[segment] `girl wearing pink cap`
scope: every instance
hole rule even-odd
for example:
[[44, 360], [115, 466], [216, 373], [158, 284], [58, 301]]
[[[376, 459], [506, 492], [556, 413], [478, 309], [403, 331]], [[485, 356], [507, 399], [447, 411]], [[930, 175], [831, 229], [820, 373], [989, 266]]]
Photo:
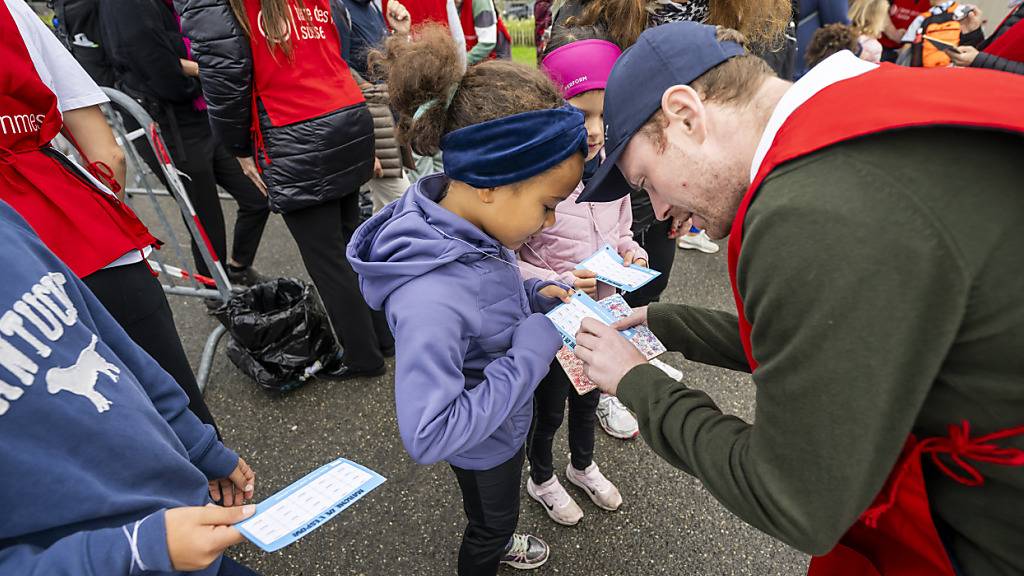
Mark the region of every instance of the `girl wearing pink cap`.
[[[593, 459], [595, 425], [598, 419], [609, 433], [621, 438], [634, 438], [638, 432], [635, 418], [613, 397], [602, 398], [597, 389], [585, 395], [577, 394], [557, 360], [537, 388], [535, 428], [528, 451], [531, 466], [527, 489], [529, 495], [543, 505], [547, 513], [556, 523], [575, 526], [584, 514], [553, 473], [552, 439], [562, 422], [568, 398], [570, 462], [566, 470], [567, 480], [582, 489], [599, 508], [612, 511], [618, 509], [622, 501], [619, 491], [601, 472]], [[615, 294], [615, 288], [595, 280], [593, 272], [575, 270], [576, 265], [606, 244], [614, 246], [628, 263], [646, 264], [647, 255], [633, 238], [631, 230], [632, 214], [628, 196], [613, 203], [575, 203], [584, 186], [581, 182], [573, 194], [556, 206], [556, 223], [532, 238], [518, 251], [523, 277], [562, 282], [597, 299]], [[598, 165], [604, 142], [603, 102], [607, 77], [621, 51], [615, 44], [603, 39], [594, 27], [564, 28], [551, 38], [541, 67], [562, 90], [566, 100], [585, 114], [588, 137], [588, 167]]]

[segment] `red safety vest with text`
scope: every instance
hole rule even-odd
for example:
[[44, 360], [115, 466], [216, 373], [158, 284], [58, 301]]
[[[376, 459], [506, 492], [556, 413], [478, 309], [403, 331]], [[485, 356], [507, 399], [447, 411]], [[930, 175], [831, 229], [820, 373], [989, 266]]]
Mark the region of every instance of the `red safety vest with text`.
[[[0, 3], [0, 77], [0, 199], [7, 203], [25, 219], [45, 244], [79, 277], [85, 277], [105, 267], [127, 253], [159, 244], [130, 208], [111, 193], [97, 186], [67, 160], [50, 147], [50, 142], [64, 129], [56, 95], [41, 79], [12, 15], [5, 3]], [[91, 171], [118, 188], [107, 166], [90, 163]]]
[[[1024, 101], [1024, 78], [999, 72], [969, 69], [915, 69], [884, 64], [874, 70], [835, 83], [819, 91], [791, 114], [781, 127], [740, 206], [730, 234], [728, 258], [729, 271], [738, 312], [740, 336], [750, 365], [756, 376], [758, 351], [752, 347], [751, 332], [757, 321], [746, 316], [737, 278], [746, 214], [763, 181], [778, 166], [842, 142], [888, 131], [934, 126], [956, 126], [1024, 134], [1024, 114], [1020, 114], [1020, 103]], [[985, 422], [950, 422], [948, 436], [923, 438], [909, 437], [880, 494], [829, 554], [811, 559], [810, 576], [954, 576], [953, 567], [932, 520], [921, 460], [927, 454], [939, 470], [958, 482], [970, 486], [980, 485], [984, 479], [970, 461], [1024, 467], [1024, 450], [1002, 447], [997, 443], [1010, 437], [1024, 435], [1024, 426], [989, 432]], [[885, 106], [850, 106], [855, 102], [876, 102], [885, 93]], [[970, 436], [970, 425], [987, 433], [976, 437]]]

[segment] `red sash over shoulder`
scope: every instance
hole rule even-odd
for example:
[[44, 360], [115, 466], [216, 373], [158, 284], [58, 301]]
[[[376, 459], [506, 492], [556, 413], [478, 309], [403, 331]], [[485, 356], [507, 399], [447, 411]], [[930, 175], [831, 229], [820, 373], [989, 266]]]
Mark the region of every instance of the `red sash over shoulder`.
[[[730, 234], [728, 263], [739, 319], [739, 331], [750, 366], [757, 371], [757, 353], [750, 340], [752, 325], [745, 312], [737, 281], [745, 217], [765, 178], [779, 165], [839, 143], [887, 131], [944, 125], [1024, 133], [1024, 117], [1019, 108], [1024, 99], [1024, 77], [983, 70], [965, 69], [912, 69], [884, 64], [875, 70], [833, 84], [820, 91], [793, 112], [781, 127], [740, 206]], [[1024, 435], [1024, 425], [972, 439], [968, 423], [951, 424], [949, 436], [921, 439], [909, 437], [902, 454], [878, 497], [830, 553], [812, 560], [809, 572], [812, 576], [954, 576], [953, 568], [933, 523], [920, 461], [926, 453], [949, 478], [967, 485], [978, 485], [984, 480], [969, 461], [980, 461], [1011, 466], [1024, 466], [1024, 451], [996, 446], [995, 442], [1013, 436]], [[938, 455], [944, 455], [956, 467], [947, 466]]]

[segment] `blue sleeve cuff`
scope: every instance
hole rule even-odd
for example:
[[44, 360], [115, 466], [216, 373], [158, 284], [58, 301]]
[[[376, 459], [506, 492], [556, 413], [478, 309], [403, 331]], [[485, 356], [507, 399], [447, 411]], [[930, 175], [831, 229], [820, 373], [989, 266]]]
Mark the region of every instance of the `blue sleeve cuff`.
[[152, 572], [174, 572], [168, 550], [165, 517], [166, 510], [162, 509], [137, 522], [129, 523], [124, 527], [133, 559], [131, 573], [133, 575]]
[[189, 459], [198, 469], [204, 473], [209, 480], [224, 478], [231, 474], [237, 466], [239, 457], [236, 453], [226, 447], [223, 443], [216, 439], [216, 435], [211, 425], [203, 425], [209, 430], [204, 441], [199, 443], [194, 449], [189, 451]]

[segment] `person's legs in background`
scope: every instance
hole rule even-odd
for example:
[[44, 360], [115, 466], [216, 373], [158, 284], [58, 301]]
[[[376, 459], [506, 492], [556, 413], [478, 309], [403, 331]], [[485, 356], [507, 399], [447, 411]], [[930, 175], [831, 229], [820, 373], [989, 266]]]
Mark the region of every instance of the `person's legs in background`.
[[227, 263], [227, 272], [231, 282], [246, 285], [257, 283], [263, 279], [252, 267], [270, 212], [267, 198], [243, 172], [237, 160], [223, 146], [218, 144], [213, 149], [213, 167], [215, 182], [222, 187], [234, 198], [238, 205], [231, 249], [231, 256]]
[[[371, 310], [360, 292], [358, 292], [361, 308], [368, 311], [373, 325], [373, 331], [369, 336], [375, 339], [379, 350], [385, 357], [394, 356], [395, 342], [383, 311]], [[341, 226], [344, 244], [346, 248], [361, 222], [358, 198], [358, 194], [351, 194], [341, 200]], [[357, 276], [350, 266], [346, 257], [344, 262], [350, 272], [358, 290], [358, 281]]]
[[381, 343], [374, 327], [375, 323], [359, 289], [357, 276], [346, 258], [346, 237], [343, 222], [343, 214], [346, 219], [353, 218], [358, 223], [358, 194], [354, 191], [345, 197], [283, 214], [283, 218], [297, 245], [305, 267], [319, 293], [336, 338], [344, 349], [343, 365], [332, 372], [338, 379], [382, 375], [385, 369]]
[[705, 231], [689, 224], [686, 233], [680, 236], [678, 240], [678, 246], [680, 249], [697, 250], [704, 253], [711, 254], [717, 253], [720, 247], [708, 237]]
[[381, 210], [385, 206], [401, 197], [410, 185], [409, 179], [404, 172], [400, 178], [376, 178], [372, 179], [367, 183], [373, 202], [373, 212], [375, 213]]
[[171, 375], [188, 396], [190, 409], [204, 423], [216, 426], [215, 421], [206, 404], [180, 340], [168, 302], [159, 283], [153, 276], [145, 263], [139, 262], [134, 264], [102, 269], [84, 278], [84, 282], [125, 331], [131, 339], [150, 355], [161, 367]]
[[[541, 380], [534, 394], [535, 415], [528, 448], [530, 467], [530, 477], [527, 483], [527, 491], [530, 497], [541, 504], [550, 518], [557, 523], [570, 526], [577, 524], [584, 515], [582, 510], [563, 487], [554, 473], [553, 456], [553, 441], [555, 434], [563, 423], [567, 398], [571, 394], [575, 394], [568, 378], [556, 359], [552, 364], [547, 375]], [[593, 451], [591, 438], [590, 454]]]
[[639, 232], [636, 236], [638, 242], [648, 254], [649, 258], [648, 264], [650, 268], [658, 271], [662, 274], [636, 291], [624, 294], [624, 298], [632, 308], [642, 307], [659, 300], [662, 293], [668, 284], [676, 252], [675, 239], [668, 237], [673, 225], [670, 219], [665, 221], [656, 221], [645, 230]]

